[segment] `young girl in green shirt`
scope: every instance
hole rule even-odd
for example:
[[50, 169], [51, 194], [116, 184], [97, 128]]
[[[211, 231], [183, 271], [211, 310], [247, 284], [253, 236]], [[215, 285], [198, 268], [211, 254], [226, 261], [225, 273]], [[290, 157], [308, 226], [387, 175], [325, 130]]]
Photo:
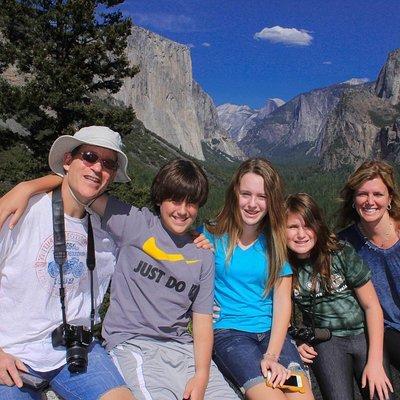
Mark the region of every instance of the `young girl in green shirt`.
[[324, 329], [325, 333], [329, 331], [332, 336], [326, 335], [323, 341], [310, 338], [298, 343], [299, 352], [303, 361], [311, 366], [320, 387], [324, 400], [340, 400], [353, 399], [353, 376], [357, 381], [363, 398], [368, 399], [375, 394], [380, 399], [388, 399], [393, 390], [383, 365], [383, 314], [372, 283], [370, 271], [350, 245], [339, 241], [329, 230], [315, 201], [305, 193], [288, 196], [286, 202], [287, 224], [287, 243], [289, 251], [289, 259], [294, 271], [293, 286], [294, 300], [302, 314], [304, 323], [313, 333], [314, 329]]

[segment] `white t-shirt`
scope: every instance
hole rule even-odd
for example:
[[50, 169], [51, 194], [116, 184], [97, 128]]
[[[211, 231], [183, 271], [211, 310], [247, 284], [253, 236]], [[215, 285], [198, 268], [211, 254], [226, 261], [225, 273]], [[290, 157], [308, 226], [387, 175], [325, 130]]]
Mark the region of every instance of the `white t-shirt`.
[[[51, 340], [51, 332], [62, 323], [62, 317], [59, 290], [60, 277], [58, 266], [54, 263], [53, 248], [52, 206], [50, 197], [45, 194], [32, 197], [25, 213], [14, 229], [10, 232], [6, 222], [0, 232], [0, 348], [17, 357], [34, 369], [40, 371], [51, 371], [67, 363], [65, 347], [54, 349]], [[87, 216], [82, 219], [73, 218], [65, 215], [65, 225], [67, 249], [67, 266], [64, 270], [65, 304], [68, 324], [90, 326], [90, 275], [86, 265], [87, 239]], [[100, 228], [100, 221], [97, 215], [91, 216], [95, 242], [96, 266], [94, 273], [94, 294], [96, 309], [100, 306], [114, 270], [116, 258], [116, 246], [110, 236]]]

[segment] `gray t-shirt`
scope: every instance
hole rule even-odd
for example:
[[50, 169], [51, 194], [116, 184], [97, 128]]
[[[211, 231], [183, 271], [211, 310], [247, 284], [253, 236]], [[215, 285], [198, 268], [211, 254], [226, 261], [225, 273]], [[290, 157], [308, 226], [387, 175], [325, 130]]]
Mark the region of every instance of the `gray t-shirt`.
[[140, 210], [111, 197], [108, 202], [102, 222], [103, 226], [113, 237], [119, 248], [119, 252], [114, 274], [112, 279], [110, 305], [103, 324], [103, 336], [108, 350], [132, 337], [142, 337], [154, 340], [172, 340], [184, 343], [191, 342], [192, 338], [187, 329], [191, 313], [212, 314], [214, 279], [214, 265], [212, 252], [196, 248], [190, 235], [175, 236], [164, 228], [159, 217], [153, 214], [146, 208]]

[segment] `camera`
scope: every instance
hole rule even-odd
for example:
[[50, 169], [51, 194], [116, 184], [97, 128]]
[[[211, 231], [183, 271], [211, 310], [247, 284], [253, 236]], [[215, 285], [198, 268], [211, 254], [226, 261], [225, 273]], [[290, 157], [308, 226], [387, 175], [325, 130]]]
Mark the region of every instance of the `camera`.
[[68, 324], [62, 324], [52, 332], [52, 343], [53, 347], [66, 346], [66, 358], [68, 369], [71, 373], [82, 373], [86, 372], [88, 363], [88, 347], [93, 339], [93, 335], [91, 331], [86, 329], [84, 326], [76, 326]]
[[332, 335], [330, 330], [327, 328], [314, 328], [305, 326], [303, 327], [297, 327], [291, 326], [288, 330], [289, 335], [293, 337], [295, 340], [299, 340], [306, 343], [311, 344], [311, 345], [316, 344], [330, 340]]

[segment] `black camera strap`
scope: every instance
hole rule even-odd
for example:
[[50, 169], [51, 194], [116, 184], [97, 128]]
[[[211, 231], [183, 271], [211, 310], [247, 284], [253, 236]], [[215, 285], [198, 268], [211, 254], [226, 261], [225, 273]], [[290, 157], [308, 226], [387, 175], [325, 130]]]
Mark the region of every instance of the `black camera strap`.
[[[67, 260], [66, 243], [65, 231], [64, 210], [60, 186], [53, 191], [52, 196], [53, 231], [54, 243], [54, 259], [58, 266], [60, 275], [60, 290], [59, 288], [63, 325], [64, 332], [67, 324], [65, 306], [65, 290], [63, 280], [63, 269], [64, 265]], [[90, 319], [91, 323], [90, 329], [93, 333], [95, 312], [94, 297], [93, 273], [95, 266], [95, 251], [92, 225], [91, 222], [90, 215], [88, 212], [88, 222], [87, 253], [87, 268], [89, 269], [90, 277], [91, 307]]]
[[316, 298], [316, 292], [314, 289], [311, 294], [312, 298], [312, 306], [311, 323], [311, 327], [314, 332], [315, 332], [315, 316]]
[[88, 217], [88, 226], [87, 249], [87, 268], [89, 269], [90, 277], [91, 304], [91, 310], [90, 317], [91, 325], [90, 329], [93, 333], [94, 327], [95, 310], [94, 297], [94, 289], [93, 272], [95, 268], [95, 253], [94, 238], [92, 225], [91, 220], [90, 213], [87, 213]]
[[63, 323], [63, 328], [65, 332], [67, 321], [66, 322], [65, 302], [65, 291], [63, 281], [63, 267], [67, 258], [66, 246], [64, 212], [63, 203], [61, 195], [61, 188], [59, 187], [53, 191], [52, 196], [53, 231], [54, 245], [54, 259], [59, 268], [60, 278], [60, 289], [59, 289]]

